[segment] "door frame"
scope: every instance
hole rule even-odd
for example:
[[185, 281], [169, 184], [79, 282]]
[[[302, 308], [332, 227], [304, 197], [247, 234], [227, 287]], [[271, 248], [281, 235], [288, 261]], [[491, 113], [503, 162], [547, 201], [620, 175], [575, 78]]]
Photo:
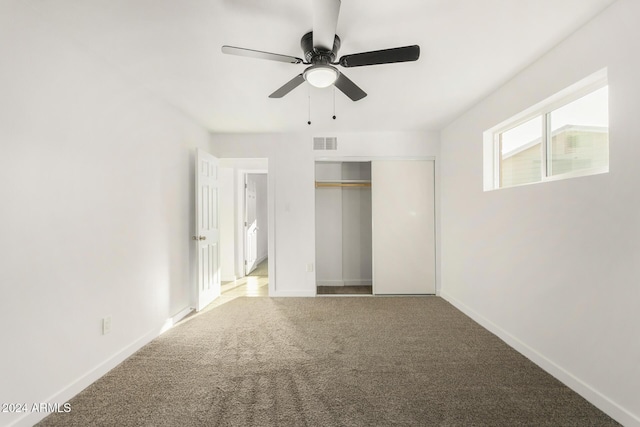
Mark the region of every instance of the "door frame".
[[[249, 172], [243, 172], [243, 179], [244, 185], [242, 189], [243, 213], [240, 224], [242, 228], [243, 236], [242, 243], [243, 241], [243, 272], [245, 276], [251, 274], [247, 270], [247, 226], [248, 228], [247, 220], [248, 214], [247, 197], [248, 183], [249, 175], [264, 175], [267, 180], [267, 186], [268, 187], [268, 171], [251, 171]], [[267, 205], [267, 225], [266, 223], [267, 238], [269, 237], [268, 222], [269, 214]], [[252, 270], [255, 269], [260, 261], [257, 258]], [[267, 202], [268, 202], [268, 195], [269, 191], [267, 187]], [[267, 249], [268, 247], [268, 239], [267, 241]], [[259, 195], [256, 192], [256, 197]]]
[[[275, 248], [276, 224], [275, 202], [276, 194], [275, 173], [269, 171], [271, 161], [268, 157], [219, 157], [221, 168], [233, 170], [233, 182], [232, 187], [225, 187], [233, 191], [234, 205], [233, 223], [224, 225], [225, 229], [232, 227], [233, 241], [234, 273], [237, 279], [241, 277], [242, 267], [240, 259], [243, 255], [240, 250], [242, 231], [238, 231], [242, 223], [242, 202], [244, 182], [243, 173], [265, 173], [267, 177], [268, 244], [268, 257], [269, 261], [268, 278], [268, 289], [269, 295], [274, 295], [277, 288], [277, 256]], [[222, 248], [224, 248], [226, 243], [222, 242]]]
[[240, 269], [242, 273], [241, 278], [246, 275], [246, 271], [244, 263], [246, 259], [247, 248], [246, 247], [246, 236], [244, 222], [245, 224], [247, 211], [245, 185], [247, 179], [247, 175], [256, 174], [263, 174], [267, 176], [268, 224], [268, 228], [267, 232], [268, 238], [268, 253], [267, 257], [270, 258], [271, 254], [270, 246], [271, 246], [271, 213], [270, 205], [271, 201], [269, 181], [269, 174], [267, 169], [238, 169], [238, 183], [237, 194], [238, 208], [238, 217], [236, 222], [237, 226], [236, 235], [238, 236], [236, 240], [240, 242], [241, 249], [238, 254], [238, 258]]

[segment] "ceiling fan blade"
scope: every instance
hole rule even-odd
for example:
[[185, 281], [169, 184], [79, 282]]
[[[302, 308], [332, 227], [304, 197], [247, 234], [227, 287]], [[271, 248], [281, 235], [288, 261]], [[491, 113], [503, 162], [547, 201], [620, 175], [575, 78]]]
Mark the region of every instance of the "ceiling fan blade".
[[403, 62], [416, 61], [420, 55], [420, 48], [417, 44], [412, 46], [408, 46], [381, 50], [361, 53], [342, 56], [339, 61], [340, 65], [344, 67], [352, 67], [372, 65]]
[[290, 92], [301, 84], [305, 81], [303, 75], [304, 74], [299, 74], [284, 85], [271, 94], [268, 98], [281, 98]]
[[230, 46], [224, 45], [226, 46], [222, 46], [222, 52], [226, 54], [230, 54], [240, 56], [269, 60], [296, 64], [303, 63], [303, 59], [291, 56], [272, 53], [249, 49]]
[[357, 101], [367, 96], [367, 94], [359, 87], [342, 73], [341, 72], [334, 84], [335, 86], [353, 101]]
[[341, 0], [313, 0], [313, 47], [322, 50], [332, 51], [333, 49], [336, 32], [339, 13], [341, 4]]

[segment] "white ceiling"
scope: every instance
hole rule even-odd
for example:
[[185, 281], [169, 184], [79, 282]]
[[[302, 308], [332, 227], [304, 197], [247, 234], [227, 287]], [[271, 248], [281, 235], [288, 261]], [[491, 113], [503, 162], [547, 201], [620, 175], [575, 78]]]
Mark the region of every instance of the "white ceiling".
[[362, 101], [353, 102], [336, 90], [335, 97], [337, 120], [333, 120], [334, 89], [312, 89], [305, 83], [281, 99], [269, 99], [268, 95], [302, 71], [305, 66], [221, 54], [221, 46], [225, 44], [301, 57], [300, 37], [312, 28], [311, 0], [22, 0], [43, 16], [60, 35], [130, 82], [133, 90], [146, 90], [178, 108], [213, 132], [286, 132], [307, 130], [310, 95], [312, 128], [317, 131], [437, 130], [502, 84], [601, 11], [615, 0], [343, 0], [337, 30], [343, 44], [338, 55], [416, 44], [421, 46], [421, 57], [417, 62], [342, 69], [346, 75], [369, 94]]

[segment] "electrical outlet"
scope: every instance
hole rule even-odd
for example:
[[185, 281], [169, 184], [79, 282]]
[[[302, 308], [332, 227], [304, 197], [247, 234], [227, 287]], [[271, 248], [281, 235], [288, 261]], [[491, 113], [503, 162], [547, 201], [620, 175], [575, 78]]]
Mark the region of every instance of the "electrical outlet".
[[314, 270], [314, 264], [312, 263], [308, 263], [306, 267], [306, 271], [309, 272], [313, 272]]
[[111, 332], [112, 320], [111, 316], [109, 315], [102, 319], [102, 334], [105, 335]]

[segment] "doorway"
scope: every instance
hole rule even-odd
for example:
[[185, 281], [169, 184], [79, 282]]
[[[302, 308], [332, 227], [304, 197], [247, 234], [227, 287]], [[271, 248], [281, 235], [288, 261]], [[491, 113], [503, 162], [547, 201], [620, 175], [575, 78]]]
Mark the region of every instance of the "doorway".
[[243, 231], [244, 253], [243, 266], [245, 275], [250, 275], [255, 271], [255, 275], [259, 275], [268, 276], [268, 198], [267, 173], [244, 173], [244, 212]]
[[269, 265], [273, 266], [275, 261], [274, 244], [271, 237], [274, 226], [273, 182], [269, 178], [267, 158], [220, 158], [221, 194], [220, 204], [221, 240], [221, 263], [222, 291], [225, 292], [239, 286], [248, 285], [251, 280], [270, 294], [275, 290], [275, 273]]

